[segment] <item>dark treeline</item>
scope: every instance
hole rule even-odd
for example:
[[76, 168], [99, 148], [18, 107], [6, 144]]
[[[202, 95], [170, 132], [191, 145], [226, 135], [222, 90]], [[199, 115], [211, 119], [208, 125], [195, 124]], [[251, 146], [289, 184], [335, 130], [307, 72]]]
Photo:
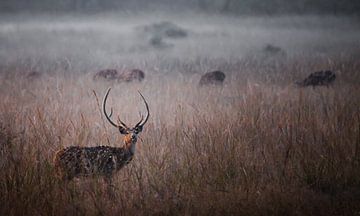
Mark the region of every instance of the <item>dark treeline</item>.
[[169, 0], [84, 0], [31, 0], [0, 0], [0, 11], [3, 12], [48, 12], [97, 12], [113, 10], [143, 10], [150, 9], [152, 10], [157, 8], [162, 9], [185, 9], [189, 8], [198, 10], [198, 11], [235, 14], [239, 15], [248, 14], [266, 14], [270, 15], [275, 14], [335, 14], [333, 15], [343, 14], [360, 15], [360, 0], [294, 0], [290, 1], [286, 0], [201, 0], [179, 0], [175, 1]]

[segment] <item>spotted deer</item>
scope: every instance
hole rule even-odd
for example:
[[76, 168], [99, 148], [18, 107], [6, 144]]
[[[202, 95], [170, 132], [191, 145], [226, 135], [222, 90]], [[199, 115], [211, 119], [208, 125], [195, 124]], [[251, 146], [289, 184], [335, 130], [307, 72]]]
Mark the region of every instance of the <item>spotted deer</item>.
[[108, 81], [112, 80], [116, 80], [119, 75], [118, 71], [115, 69], [104, 69], [99, 71], [93, 76], [93, 80], [108, 80]]
[[123, 147], [98, 146], [94, 147], [89, 147], [73, 146], [62, 149], [55, 154], [54, 163], [55, 170], [58, 176], [65, 180], [70, 180], [75, 177], [88, 176], [104, 176], [106, 181], [110, 182], [113, 175], [131, 161], [134, 155], [138, 134], [143, 131], [143, 127], [148, 120], [150, 115], [148, 103], [146, 101], [143, 95], [139, 92], [140, 95], [146, 106], [147, 114], [144, 121], [144, 117], [142, 114], [140, 120], [134, 127], [130, 128], [118, 117], [118, 125], [111, 119], [112, 109], [109, 116], [106, 110], [106, 102], [111, 88], [109, 88], [106, 93], [102, 105], [103, 113], [110, 124], [118, 129], [120, 133], [124, 135], [124, 143]]
[[145, 74], [142, 70], [138, 69], [133, 69], [129, 71], [125, 71], [118, 75], [117, 80], [119, 82], [132, 82], [136, 81], [140, 82], [145, 78]]

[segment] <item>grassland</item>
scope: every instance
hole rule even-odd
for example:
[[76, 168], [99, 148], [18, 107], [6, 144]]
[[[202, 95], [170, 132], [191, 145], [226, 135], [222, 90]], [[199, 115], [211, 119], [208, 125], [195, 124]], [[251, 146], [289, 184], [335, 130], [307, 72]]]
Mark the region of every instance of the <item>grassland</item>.
[[[339, 55], [331, 58], [318, 56], [298, 56], [293, 58], [262, 60], [251, 58], [231, 59], [198, 59], [194, 61], [167, 61], [160, 59], [150, 64], [143, 64], [147, 74], [144, 83], [130, 83], [93, 82], [90, 74], [77, 73], [69, 75], [58, 68], [56, 73], [46, 74], [37, 79], [29, 80], [24, 75], [29, 68], [10, 67], [2, 68], [0, 83], [0, 215], [356, 215], [360, 213], [360, 65], [358, 57]], [[121, 135], [104, 120], [96, 96], [100, 101], [108, 86], [113, 87], [109, 103], [125, 122], [132, 125], [139, 119], [138, 110], [144, 112], [144, 107], [137, 93], [138, 88], [149, 101], [151, 117], [142, 134], [134, 160], [114, 176], [114, 198], [107, 195], [102, 178], [77, 179], [69, 183], [62, 182], [54, 176], [52, 158], [55, 152], [63, 147], [72, 145], [91, 146], [101, 145], [121, 146]], [[338, 78], [333, 86], [316, 88], [297, 88], [291, 83], [318, 69], [330, 69], [337, 72]], [[214, 64], [227, 73], [226, 84], [221, 88], [197, 88], [200, 73], [188, 73], [201, 67], [212, 68]], [[178, 73], [159, 73], [170, 69]]]

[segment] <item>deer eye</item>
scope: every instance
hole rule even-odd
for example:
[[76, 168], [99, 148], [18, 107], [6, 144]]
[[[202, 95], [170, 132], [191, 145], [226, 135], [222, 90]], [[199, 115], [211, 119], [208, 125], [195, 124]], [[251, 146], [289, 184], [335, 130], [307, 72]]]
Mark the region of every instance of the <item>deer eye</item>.
[[139, 127], [134, 128], [134, 132], [137, 134], [141, 132], [142, 132], [143, 127], [141, 126], [137, 126]]

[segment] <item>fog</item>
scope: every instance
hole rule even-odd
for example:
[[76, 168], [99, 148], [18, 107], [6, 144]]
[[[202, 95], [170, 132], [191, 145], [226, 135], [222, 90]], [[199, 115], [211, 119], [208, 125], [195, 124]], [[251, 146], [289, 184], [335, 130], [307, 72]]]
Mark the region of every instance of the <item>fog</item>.
[[[232, 16], [221, 14], [197, 13], [192, 12], [172, 13], [163, 11], [155, 13], [145, 12], [132, 15], [128, 12], [107, 12], [92, 14], [69, 14], [53, 15], [41, 13], [10, 14], [4, 15], [0, 22], [0, 66], [5, 67], [12, 65], [26, 65], [39, 70], [51, 70], [51, 65], [66, 64], [74, 72], [91, 72], [98, 69], [112, 67], [122, 67], [126, 65], [141, 67], [155, 60], [194, 61], [198, 58], [209, 59], [239, 59], [250, 56], [264, 57], [264, 48], [268, 45], [280, 48], [283, 53], [282, 58], [300, 55], [327, 56], [356, 53], [359, 48], [360, 26], [355, 17], [345, 16], [324, 15], [320, 16], [312, 15], [242, 16]], [[166, 35], [165, 31], [175, 31], [175, 35]], [[177, 31], [185, 34], [179, 36]]]

